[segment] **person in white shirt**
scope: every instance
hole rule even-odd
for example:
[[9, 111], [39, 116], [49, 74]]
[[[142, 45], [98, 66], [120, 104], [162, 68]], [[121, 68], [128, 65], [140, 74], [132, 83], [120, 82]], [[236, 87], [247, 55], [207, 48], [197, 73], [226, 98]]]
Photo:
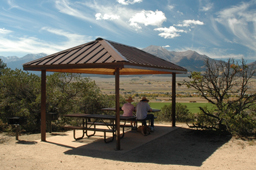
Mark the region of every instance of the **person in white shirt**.
[[145, 120], [145, 121], [142, 122], [143, 125], [146, 125], [146, 120], [148, 120], [150, 119], [151, 121], [151, 131], [155, 130], [154, 129], [154, 115], [152, 114], [148, 114], [148, 111], [152, 111], [152, 110], [149, 105], [148, 102], [149, 100], [145, 97], [144, 96], [138, 104], [137, 103], [136, 110], [136, 116], [138, 120], [146, 119]]

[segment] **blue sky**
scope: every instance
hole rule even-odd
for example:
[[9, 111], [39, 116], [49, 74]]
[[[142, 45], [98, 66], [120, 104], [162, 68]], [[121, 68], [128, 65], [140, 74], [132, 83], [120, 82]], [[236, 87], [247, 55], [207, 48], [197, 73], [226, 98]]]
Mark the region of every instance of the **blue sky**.
[[242, 57], [249, 61], [256, 60], [256, 0], [241, 1], [239, 0], [134, 0], [0, 0], [0, 56], [16, 56], [21, 57], [29, 53], [43, 53], [50, 54], [78, 45], [94, 40], [99, 37], [139, 48], [144, 48], [150, 45], [162, 46], [171, 51], [178, 51], [193, 50], [217, 59], [234, 58], [241, 59]]

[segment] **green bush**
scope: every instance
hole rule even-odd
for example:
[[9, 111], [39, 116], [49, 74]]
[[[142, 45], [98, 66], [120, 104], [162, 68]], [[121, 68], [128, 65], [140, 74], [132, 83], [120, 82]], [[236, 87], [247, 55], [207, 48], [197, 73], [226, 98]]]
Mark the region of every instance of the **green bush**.
[[[187, 108], [187, 106], [185, 105], [179, 104], [181, 103], [176, 103], [176, 114], [175, 112], [176, 117], [176, 121], [183, 122], [184, 122], [189, 118], [191, 117], [191, 114]], [[160, 112], [156, 114], [158, 122], [159, 121], [172, 121], [172, 104], [168, 104], [170, 105], [166, 105], [162, 107]]]
[[210, 129], [215, 129], [215, 130], [219, 129], [220, 120], [216, 117], [210, 116], [204, 113], [206, 112], [211, 114], [212, 115], [216, 115], [216, 112], [215, 114], [214, 109], [210, 109], [207, 107], [203, 107], [203, 112], [202, 109], [199, 113], [195, 113], [191, 119], [187, 120], [187, 124], [192, 128], [198, 128], [207, 130]]
[[252, 135], [256, 136], [256, 113], [254, 108], [252, 108], [242, 112], [238, 115], [232, 116], [232, 115], [227, 118], [228, 128], [228, 129], [232, 134], [242, 136], [252, 136]]

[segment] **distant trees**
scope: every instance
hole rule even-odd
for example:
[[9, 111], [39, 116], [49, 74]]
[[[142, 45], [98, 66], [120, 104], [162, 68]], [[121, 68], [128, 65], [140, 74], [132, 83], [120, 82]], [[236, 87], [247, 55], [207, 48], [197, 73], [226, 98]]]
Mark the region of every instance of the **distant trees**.
[[[228, 59], [227, 62], [214, 61], [206, 60], [206, 70], [204, 73], [196, 72], [192, 72], [190, 77], [191, 81], [183, 81], [187, 86], [196, 89], [199, 94], [209, 102], [216, 106], [213, 110], [209, 110], [205, 108], [200, 107], [201, 113], [198, 114], [193, 122], [192, 127], [207, 129], [227, 130], [235, 134], [246, 135], [255, 134], [256, 126], [256, 115], [254, 111], [255, 105], [256, 96], [255, 92], [249, 92], [249, 90], [253, 85], [250, 80], [255, 76], [255, 68], [252, 66], [247, 66], [244, 60], [238, 61], [233, 60], [235, 59]], [[230, 96], [238, 96], [233, 98]]]

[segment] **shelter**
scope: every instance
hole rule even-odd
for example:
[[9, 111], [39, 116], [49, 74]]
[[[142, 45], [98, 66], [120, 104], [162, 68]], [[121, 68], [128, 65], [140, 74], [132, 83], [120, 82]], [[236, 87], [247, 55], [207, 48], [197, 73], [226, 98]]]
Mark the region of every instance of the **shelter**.
[[[117, 140], [116, 149], [120, 151], [120, 127], [119, 88], [119, 81], [120, 75], [128, 75], [151, 74], [172, 74], [172, 103], [175, 107], [176, 82], [176, 74], [184, 74], [188, 71], [184, 68], [133, 47], [100, 38], [95, 40], [66, 50], [61, 51], [27, 63], [23, 64], [23, 69], [31, 71], [41, 71], [41, 140], [46, 142], [46, 72], [57, 72], [80, 73], [94, 74], [115, 75], [116, 112], [116, 142]], [[172, 112], [172, 126], [175, 126], [175, 108], [174, 106]]]

